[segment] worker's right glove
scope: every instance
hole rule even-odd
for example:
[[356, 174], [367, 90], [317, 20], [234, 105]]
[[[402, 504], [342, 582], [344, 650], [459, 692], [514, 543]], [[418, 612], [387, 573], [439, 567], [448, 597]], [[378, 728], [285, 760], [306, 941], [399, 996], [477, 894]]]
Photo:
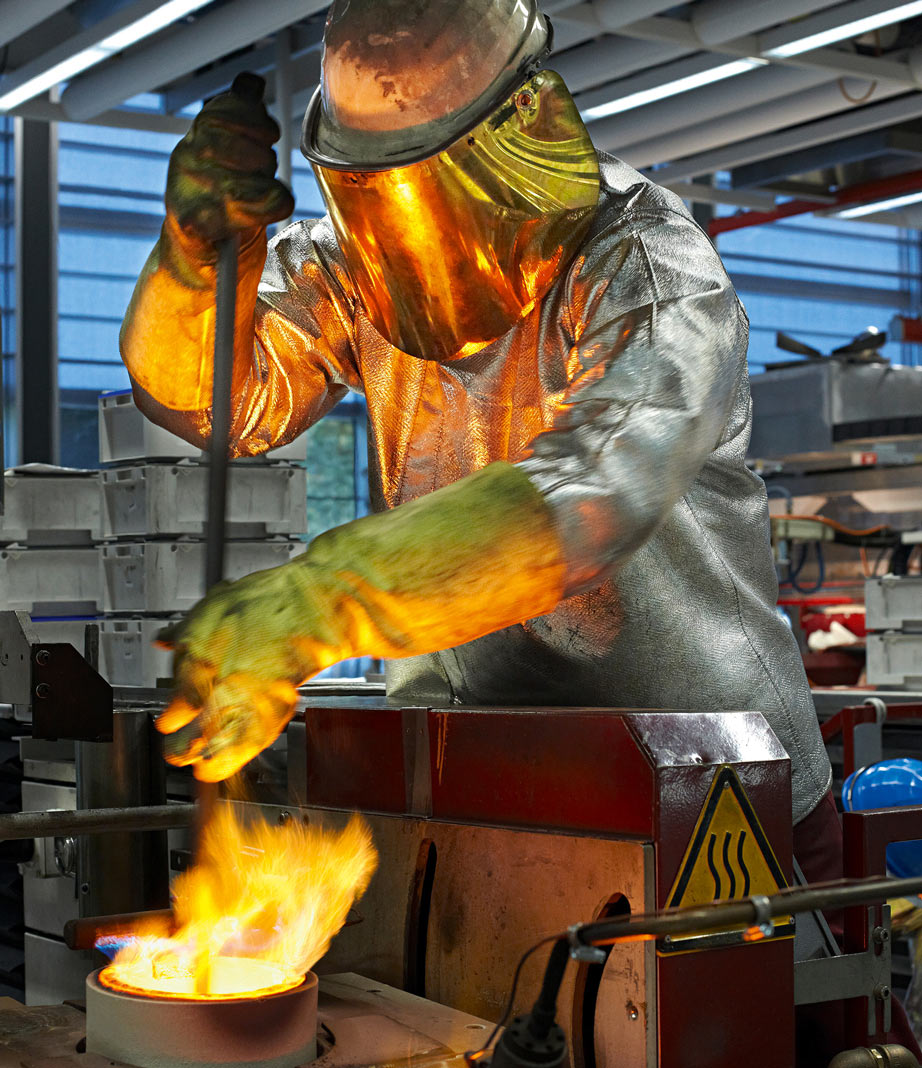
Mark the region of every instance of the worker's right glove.
[[254, 334], [253, 317], [266, 251], [266, 225], [291, 215], [294, 200], [286, 186], [275, 178], [276, 156], [271, 146], [279, 137], [278, 127], [256, 94], [229, 91], [214, 98], [205, 105], [171, 155], [165, 196], [166, 217], [159, 240], [145, 266], [125, 317], [120, 340], [122, 355], [133, 382], [165, 408], [182, 412], [207, 413], [211, 405], [217, 241], [236, 234], [240, 237], [236, 302], [234, 388], [238, 391], [252, 363]]
[[165, 197], [168, 220], [175, 224], [167, 230], [170, 239], [178, 240], [183, 253], [199, 262], [212, 263], [216, 260], [215, 242], [239, 232], [244, 242], [264, 230], [267, 225], [291, 215], [295, 203], [288, 188], [275, 177], [277, 158], [271, 146], [280, 136], [279, 128], [257, 95], [245, 95], [232, 89], [207, 102], [171, 155]]

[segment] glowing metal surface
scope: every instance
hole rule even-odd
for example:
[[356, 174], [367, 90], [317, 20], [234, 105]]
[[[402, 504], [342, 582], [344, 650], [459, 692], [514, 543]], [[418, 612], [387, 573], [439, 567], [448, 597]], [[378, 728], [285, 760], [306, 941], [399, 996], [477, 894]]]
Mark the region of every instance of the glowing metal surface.
[[147, 997], [222, 1000], [243, 999], [280, 993], [298, 986], [305, 979], [303, 974], [287, 974], [281, 966], [264, 961], [247, 958], [219, 957], [213, 960], [210, 967], [211, 981], [209, 992], [205, 994], [196, 991], [196, 976], [193, 969], [183, 969], [179, 964], [175, 970], [163, 968], [159, 972], [148, 960], [146, 969], [138, 961], [136, 967], [119, 970], [113, 964], [100, 971], [99, 981], [111, 990]]

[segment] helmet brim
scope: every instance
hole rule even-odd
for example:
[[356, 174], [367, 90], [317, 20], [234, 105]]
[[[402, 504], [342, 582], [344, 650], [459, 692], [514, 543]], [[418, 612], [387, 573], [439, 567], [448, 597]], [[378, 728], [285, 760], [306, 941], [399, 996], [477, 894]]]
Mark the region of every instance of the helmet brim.
[[307, 107], [302, 124], [300, 147], [302, 154], [314, 165], [335, 170], [366, 172], [380, 171], [414, 164], [438, 154], [489, 117], [516, 88], [539, 71], [552, 50], [553, 31], [549, 20], [534, 8], [524, 30], [512, 63], [492, 85], [489, 92], [452, 114], [448, 119], [390, 132], [359, 133], [350, 130], [348, 146], [337, 135], [338, 131], [328, 120], [324, 110], [321, 84], [316, 88]]

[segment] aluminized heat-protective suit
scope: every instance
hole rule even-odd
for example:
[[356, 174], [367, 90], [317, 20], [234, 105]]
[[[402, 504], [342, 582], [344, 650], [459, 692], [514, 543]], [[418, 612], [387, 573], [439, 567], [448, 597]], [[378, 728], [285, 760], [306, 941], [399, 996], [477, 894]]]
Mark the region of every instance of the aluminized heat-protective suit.
[[[750, 424], [746, 317], [711, 244], [677, 199], [618, 161], [597, 155], [561, 78], [536, 69], [550, 45], [535, 4], [520, 0], [416, 3], [410, 32], [405, 0], [334, 2], [325, 36], [324, 87], [307, 112], [302, 150], [312, 160], [330, 215], [288, 227], [265, 249], [265, 221], [291, 211], [273, 176], [272, 130], [229, 93], [207, 105], [171, 161], [165, 229], [142, 275], [123, 329], [123, 354], [144, 412], [192, 441], [208, 439], [216, 218], [242, 234], [234, 375], [233, 452], [254, 454], [301, 434], [350, 390], [363, 394], [369, 411], [371, 492], [376, 514], [323, 534], [293, 563], [220, 588], [204, 600], [176, 637], [179, 697], [161, 719], [174, 763], [194, 763], [199, 778], [224, 778], [275, 737], [294, 708], [294, 684], [340, 658], [368, 654], [389, 657], [388, 689], [394, 701], [761, 710], [792, 757], [794, 821], [807, 815], [829, 788], [830, 770], [795, 641], [778, 617], [764, 485], [744, 467]], [[474, 21], [480, 66], [457, 43], [471, 38]]]
[[[371, 494], [375, 508], [390, 508], [453, 482], [499, 459], [518, 464], [545, 496], [559, 523], [566, 559], [566, 599], [551, 613], [447, 651], [389, 663], [389, 691], [399, 700], [763, 710], [792, 759], [795, 822], [809, 812], [829, 788], [830, 769], [795, 641], [773, 611], [776, 583], [769, 547], [765, 486], [744, 465], [751, 415], [746, 358], [748, 333], [745, 315], [712, 246], [677, 199], [619, 161], [603, 156], [601, 205], [576, 260], [531, 313], [501, 338], [470, 356], [443, 363], [419, 359], [393, 348], [370, 324], [353, 292], [328, 220], [296, 223], [273, 240], [258, 291], [254, 372], [237, 404], [251, 413], [237, 447], [247, 453], [249, 436], [265, 446], [264, 411], [276, 442], [296, 436], [351, 389], [364, 395], [369, 410]], [[159, 408], [159, 419], [179, 433], [196, 432], [196, 417]]]

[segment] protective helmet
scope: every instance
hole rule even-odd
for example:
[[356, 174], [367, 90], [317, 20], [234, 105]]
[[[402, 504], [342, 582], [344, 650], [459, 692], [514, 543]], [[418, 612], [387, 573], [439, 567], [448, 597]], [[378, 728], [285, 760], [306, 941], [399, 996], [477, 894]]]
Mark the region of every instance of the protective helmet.
[[599, 195], [598, 158], [563, 80], [551, 72], [536, 73], [550, 46], [550, 31], [534, 0], [333, 0], [325, 32], [321, 83], [306, 112], [300, 148], [312, 163], [343, 255], [369, 320], [391, 344], [417, 357], [440, 360], [466, 354], [499, 337], [530, 310], [568, 264], [590, 226]]
[[[852, 773], [845, 781], [842, 788], [842, 802], [845, 812], [871, 809], [922, 805], [922, 760], [910, 758], [895, 758], [864, 767]], [[896, 877], [905, 878], [922, 875], [922, 840], [888, 845], [887, 851], [887, 867]]]
[[406, 165], [434, 155], [488, 117], [511, 92], [538, 69], [550, 50], [551, 31], [534, 0], [333, 0], [325, 28], [321, 81], [307, 109], [302, 130], [302, 151], [310, 161], [321, 166], [354, 171], [371, 171]]

